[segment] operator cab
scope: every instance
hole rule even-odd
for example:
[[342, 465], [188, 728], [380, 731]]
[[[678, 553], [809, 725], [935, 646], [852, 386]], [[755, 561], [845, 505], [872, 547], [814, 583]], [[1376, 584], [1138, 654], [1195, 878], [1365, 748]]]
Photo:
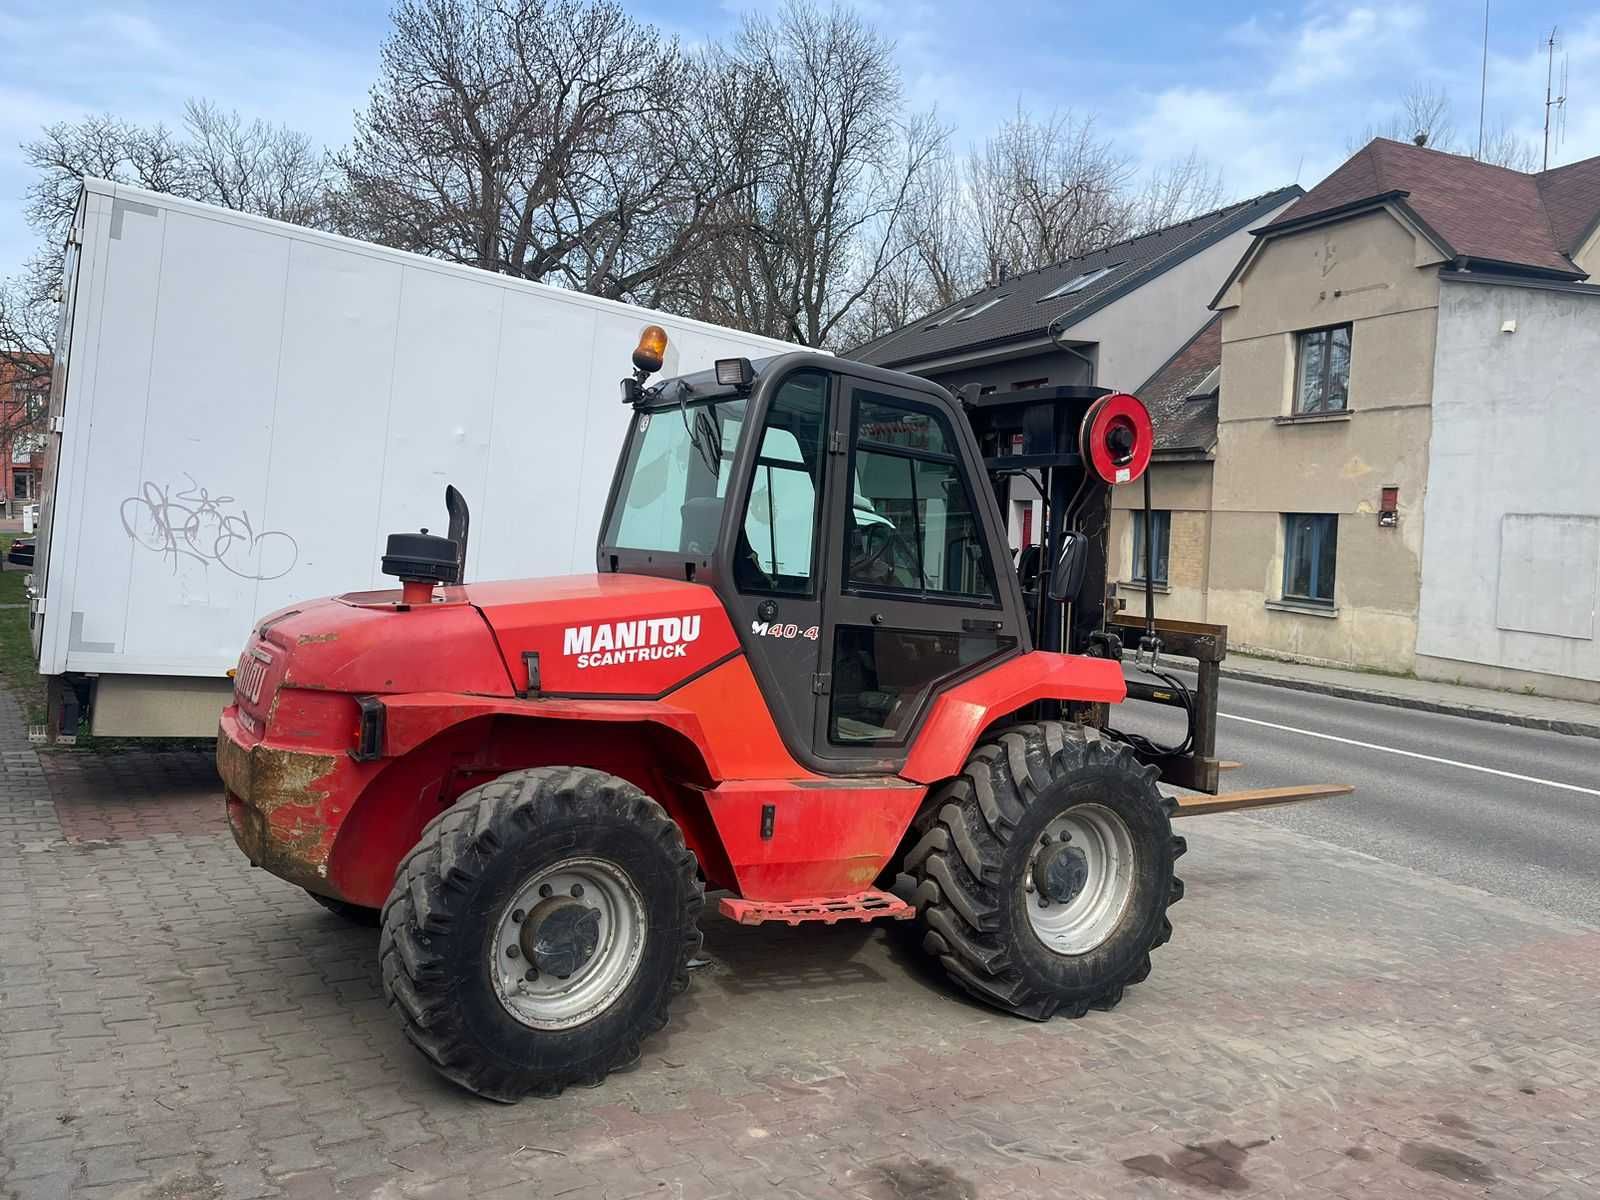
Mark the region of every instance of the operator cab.
[[[826, 355], [802, 350], [761, 360], [727, 359], [715, 369], [646, 387], [638, 374], [623, 387], [634, 414], [610, 494], [598, 550], [600, 571], [666, 576], [706, 584], [718, 592], [786, 743], [799, 762], [831, 774], [895, 770], [937, 691], [1032, 646], [1010, 549], [977, 442], [957, 400], [936, 384]], [[660, 358], [647, 353], [640, 371]]]

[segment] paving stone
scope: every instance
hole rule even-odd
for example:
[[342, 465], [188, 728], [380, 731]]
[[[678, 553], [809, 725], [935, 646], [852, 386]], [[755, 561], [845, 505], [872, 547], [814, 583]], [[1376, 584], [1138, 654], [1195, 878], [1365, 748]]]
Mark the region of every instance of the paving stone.
[[208, 754], [37, 752], [27, 745], [13, 700], [0, 694], [0, 1197], [396, 1197], [850, 1197], [854, 1200], [1017, 1196], [1592, 1197], [1600, 1193], [1600, 1083], [1593, 1066], [1592, 997], [1600, 991], [1600, 932], [1300, 837], [1242, 815], [1191, 821], [1174, 939], [1116, 1011], [1038, 1026], [969, 1003], [897, 932], [866, 928], [751, 930], [706, 917], [707, 959], [665, 1033], [646, 1042], [641, 1067], [592, 1090], [508, 1107], [484, 1103], [437, 1078], [394, 1027], [379, 986], [372, 933], [347, 926], [265, 872], [251, 870], [229, 839]]

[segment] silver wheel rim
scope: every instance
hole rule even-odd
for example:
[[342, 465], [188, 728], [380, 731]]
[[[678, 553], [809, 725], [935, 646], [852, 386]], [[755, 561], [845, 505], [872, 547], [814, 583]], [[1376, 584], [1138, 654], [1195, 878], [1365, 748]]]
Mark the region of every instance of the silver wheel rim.
[[1065, 956], [1079, 956], [1093, 951], [1107, 940], [1119, 924], [1132, 898], [1135, 860], [1132, 836], [1120, 815], [1099, 804], [1077, 805], [1053, 819], [1046, 827], [1030, 856], [1043, 846], [1045, 840], [1060, 842], [1063, 835], [1084, 854], [1087, 877], [1077, 894], [1064, 903], [1045, 901], [1035, 885], [1032, 859], [1024, 876], [1022, 898], [1032, 931], [1049, 951]]
[[[521, 1024], [540, 1029], [566, 1029], [595, 1019], [613, 1003], [635, 976], [642, 958], [647, 926], [643, 897], [620, 866], [597, 858], [572, 858], [547, 866], [529, 877], [499, 915], [490, 947], [489, 971], [502, 1008]], [[591, 956], [565, 978], [539, 971], [523, 949], [522, 925], [541, 903], [558, 896], [574, 897], [599, 914], [597, 943]]]

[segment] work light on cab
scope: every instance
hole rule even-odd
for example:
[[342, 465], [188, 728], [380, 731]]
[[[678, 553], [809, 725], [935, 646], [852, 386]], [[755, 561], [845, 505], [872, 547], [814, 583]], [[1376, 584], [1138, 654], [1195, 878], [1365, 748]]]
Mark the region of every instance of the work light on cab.
[[751, 389], [755, 376], [753, 366], [748, 358], [740, 357], [716, 360], [714, 366], [716, 380], [719, 386], [732, 387], [743, 393]]

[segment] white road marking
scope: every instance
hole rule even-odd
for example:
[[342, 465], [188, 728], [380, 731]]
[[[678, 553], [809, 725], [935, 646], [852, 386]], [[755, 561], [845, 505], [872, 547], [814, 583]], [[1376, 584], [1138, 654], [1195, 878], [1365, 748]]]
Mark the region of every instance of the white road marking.
[[1227, 713], [1218, 713], [1223, 718], [1354, 746], [1540, 785], [1600, 797], [1600, 790], [1516, 773], [1376, 744]]

